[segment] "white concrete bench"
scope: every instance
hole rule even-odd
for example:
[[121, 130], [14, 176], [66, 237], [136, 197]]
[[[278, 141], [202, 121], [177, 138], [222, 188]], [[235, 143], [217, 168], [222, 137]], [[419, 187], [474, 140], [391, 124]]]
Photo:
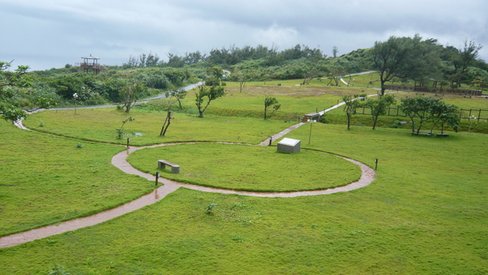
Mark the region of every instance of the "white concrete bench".
[[176, 174], [180, 172], [180, 166], [178, 165], [165, 160], [158, 160], [158, 168], [161, 169], [165, 169], [166, 164], [167, 165], [171, 167], [171, 172]]

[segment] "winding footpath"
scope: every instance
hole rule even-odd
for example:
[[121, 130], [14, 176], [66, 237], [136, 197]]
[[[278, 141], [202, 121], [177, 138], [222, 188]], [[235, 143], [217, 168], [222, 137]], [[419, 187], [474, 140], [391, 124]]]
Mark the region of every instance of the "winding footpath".
[[[375, 179], [375, 171], [368, 166], [358, 161], [344, 157], [338, 156], [358, 166], [361, 170], [361, 175], [360, 179], [347, 185], [326, 189], [308, 191], [286, 192], [256, 192], [233, 190], [229, 189], [208, 187], [178, 182], [159, 177], [159, 182], [163, 184], [150, 193], [117, 207], [89, 216], [75, 219], [6, 236], [0, 238], [0, 248], [10, 247], [55, 235], [99, 224], [105, 222], [155, 203], [161, 200], [169, 194], [181, 188], [189, 189], [204, 192], [268, 198], [289, 198], [307, 196], [327, 195], [342, 192], [347, 192], [367, 186]], [[155, 181], [155, 177], [149, 173], [145, 173], [136, 169], [128, 163], [127, 158], [130, 154], [138, 150], [149, 148], [161, 147], [176, 144], [160, 144], [156, 145], [137, 147], [132, 147], [113, 156], [111, 163], [116, 167], [125, 173], [139, 176], [151, 181]], [[260, 143], [259, 146], [268, 146], [271, 137], [273, 142], [306, 123], [301, 122], [285, 129]], [[22, 121], [15, 121], [15, 126], [23, 130], [30, 130], [23, 125]], [[340, 103], [319, 113], [323, 114], [344, 104]]]

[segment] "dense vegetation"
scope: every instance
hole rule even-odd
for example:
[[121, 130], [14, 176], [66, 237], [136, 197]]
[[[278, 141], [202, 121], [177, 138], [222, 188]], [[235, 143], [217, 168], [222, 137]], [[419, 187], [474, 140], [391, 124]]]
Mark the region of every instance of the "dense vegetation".
[[[387, 83], [398, 83], [425, 90], [433, 90], [447, 88], [487, 89], [488, 83], [488, 64], [477, 57], [481, 46], [471, 41], [467, 41], [462, 49], [441, 45], [434, 39], [424, 39], [418, 35], [413, 37], [392, 37], [385, 42], [377, 42], [371, 49], [360, 49], [338, 57], [336, 47], [332, 56], [328, 56], [319, 49], [301, 45], [280, 51], [260, 45], [256, 47], [235, 47], [215, 49], [206, 54], [197, 51], [180, 56], [171, 54], [163, 61], [156, 53], [142, 54], [137, 58], [132, 57], [120, 67], [104, 67], [99, 74], [80, 71], [80, 68], [68, 65], [64, 68], [44, 71], [28, 72], [28, 66], [19, 66], [16, 71], [8, 71], [12, 64], [4, 62], [0, 62], [0, 111], [6, 119], [14, 120], [23, 116], [21, 109], [47, 108], [55, 106], [75, 105], [91, 105], [107, 103], [119, 104], [127, 113], [138, 99], [177, 88], [192, 81], [207, 80], [207, 85], [196, 97], [196, 103], [201, 117], [211, 101], [225, 95], [222, 80], [239, 82], [241, 92], [245, 82], [255, 81], [301, 79], [301, 84], [306, 85], [315, 79], [325, 80], [322, 85], [339, 86], [341, 76], [360, 71], [375, 70], [379, 72], [380, 78], [378, 83], [384, 93]], [[218, 85], [214, 82], [216, 69], [220, 72]], [[184, 97], [173, 94], [179, 101]]]

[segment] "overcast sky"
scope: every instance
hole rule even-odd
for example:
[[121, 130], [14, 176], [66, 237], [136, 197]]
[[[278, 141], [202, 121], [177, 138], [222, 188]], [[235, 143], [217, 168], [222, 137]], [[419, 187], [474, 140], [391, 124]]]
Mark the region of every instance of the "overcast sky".
[[165, 59], [168, 53], [182, 54], [199, 50], [205, 53], [214, 48], [263, 44], [281, 49], [300, 44], [321, 48], [324, 53], [330, 55], [334, 46], [338, 47], [340, 55], [358, 48], [371, 47], [375, 41], [382, 41], [392, 35], [401, 36], [411, 36], [415, 34], [438, 39], [440, 43], [462, 48], [464, 40], [472, 40], [485, 46], [479, 53], [484, 60], [488, 60], [488, 0], [356, 0], [329, 1], [325, 0], [248, 0], [244, 1], [220, 0], [168, 0], [164, 1], [150, 0], [129, 1], [125, 0], [0, 0], [0, 23], [1, 29], [0, 60], [9, 61], [15, 59], [14, 66], [25, 64], [34, 69], [46, 69], [80, 62], [80, 57], [90, 55], [100, 57], [103, 64], [121, 65], [131, 56], [152, 52]]

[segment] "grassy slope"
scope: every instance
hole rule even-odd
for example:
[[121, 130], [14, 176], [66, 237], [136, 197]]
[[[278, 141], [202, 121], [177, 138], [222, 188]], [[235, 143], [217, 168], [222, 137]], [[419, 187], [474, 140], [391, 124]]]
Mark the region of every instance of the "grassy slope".
[[[289, 120], [293, 120], [300, 119], [304, 114], [322, 110], [340, 102], [343, 95], [359, 93], [375, 93], [373, 90], [354, 87], [327, 87], [325, 82], [313, 82], [309, 85], [303, 86], [299, 85], [300, 81], [296, 80], [290, 80], [286, 81], [247, 82], [240, 93], [238, 83], [234, 82], [227, 82], [225, 87], [226, 95], [210, 104], [207, 113], [212, 114], [230, 116], [241, 116], [263, 118], [264, 100], [265, 96], [275, 97], [281, 105], [281, 108], [270, 117], [274, 119]], [[189, 92], [183, 102], [184, 109], [189, 112], [196, 112], [194, 101], [195, 97], [194, 92]], [[158, 101], [150, 104], [160, 106], [164, 102]]]
[[140, 132], [143, 136], [130, 136], [131, 144], [135, 145], [160, 143], [174, 141], [192, 141], [196, 140], [227, 141], [256, 143], [292, 124], [272, 120], [266, 121], [247, 118], [233, 117], [221, 117], [211, 116], [201, 119], [189, 114], [173, 113], [174, 117], [165, 137], [159, 137], [160, 130], [167, 113], [134, 110], [129, 114], [111, 109], [79, 109], [75, 115], [74, 111], [48, 111], [35, 114], [26, 119], [26, 126], [45, 131], [49, 131], [70, 136], [110, 142], [126, 143], [126, 139], [117, 140], [115, 129], [121, 127], [122, 121], [131, 115], [135, 120], [127, 123], [124, 128], [127, 133]]
[[182, 171], [178, 174], [172, 174], [169, 169], [161, 171], [163, 177], [184, 181], [201, 185], [253, 191], [289, 191], [323, 189], [335, 186], [344, 185], [358, 179], [360, 175], [360, 169], [347, 161], [326, 153], [302, 150], [299, 154], [284, 154], [276, 152], [276, 147], [267, 147], [213, 144], [195, 144], [193, 145], [182, 145], [142, 150], [136, 152], [130, 156], [129, 161], [141, 170], [154, 173], [157, 169], [157, 159], [165, 159], [180, 165]]
[[[348, 132], [341, 126], [315, 124], [311, 146], [351, 156], [372, 165], [374, 158], [380, 158], [378, 180], [366, 188], [347, 193], [324, 196], [289, 199], [263, 199], [202, 193], [185, 190], [179, 190], [157, 204], [101, 225], [0, 251], [0, 265], [5, 273], [32, 273], [47, 272], [57, 265], [72, 273], [239, 273], [384, 273], [484, 274], [488, 272], [488, 202], [486, 198], [488, 190], [488, 174], [486, 170], [488, 141], [485, 135], [464, 133], [456, 134], [446, 139], [412, 137], [404, 130], [380, 129], [373, 131], [367, 128], [356, 127]], [[301, 128], [290, 136], [304, 139], [308, 134], [308, 129]], [[209, 203], [217, 203], [213, 215], [204, 214]]]
[[111, 156], [121, 150], [122, 146], [94, 144], [82, 142], [82, 148], [77, 148], [77, 141], [60, 138], [34, 132], [22, 131], [0, 120], [0, 156], [0, 236], [10, 233], [74, 218], [103, 210], [133, 199], [151, 190], [151, 184], [135, 177], [125, 175], [110, 164]]

